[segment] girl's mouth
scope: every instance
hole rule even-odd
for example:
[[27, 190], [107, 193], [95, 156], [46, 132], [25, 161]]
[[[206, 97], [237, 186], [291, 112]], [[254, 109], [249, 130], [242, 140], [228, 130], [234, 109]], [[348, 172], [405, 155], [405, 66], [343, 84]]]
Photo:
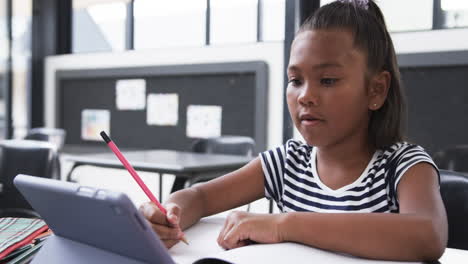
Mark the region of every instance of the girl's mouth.
[[301, 124], [308, 126], [315, 126], [319, 124], [325, 120], [319, 118], [314, 115], [308, 114], [301, 114], [300, 116], [300, 120]]

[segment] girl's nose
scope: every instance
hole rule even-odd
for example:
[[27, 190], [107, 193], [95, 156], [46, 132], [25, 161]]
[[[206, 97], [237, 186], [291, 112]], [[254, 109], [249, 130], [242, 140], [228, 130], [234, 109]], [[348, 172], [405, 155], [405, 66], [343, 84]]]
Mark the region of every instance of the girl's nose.
[[306, 106], [310, 106], [314, 105], [317, 106], [318, 102], [318, 98], [316, 90], [309, 84], [304, 84], [302, 88], [298, 97], [298, 102], [302, 105]]

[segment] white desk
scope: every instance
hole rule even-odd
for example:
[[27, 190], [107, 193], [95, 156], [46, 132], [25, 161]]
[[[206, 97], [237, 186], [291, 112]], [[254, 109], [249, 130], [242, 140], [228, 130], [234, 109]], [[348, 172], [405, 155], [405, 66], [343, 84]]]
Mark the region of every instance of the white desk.
[[[205, 257], [214, 257], [223, 259], [237, 264], [264, 263], [329, 263], [352, 264], [371, 264], [416, 263], [414, 262], [399, 262], [368, 260], [322, 250], [294, 243], [285, 243], [265, 245], [260, 244], [247, 246], [232, 250], [226, 251], [219, 247], [216, 241], [218, 235], [224, 221], [224, 217], [214, 216], [203, 219], [185, 232], [190, 245], [179, 243], [170, 249], [170, 253], [178, 264], [190, 264], [199, 259]], [[468, 263], [468, 251], [452, 249], [447, 249], [445, 253], [439, 261], [442, 264], [449, 264]]]

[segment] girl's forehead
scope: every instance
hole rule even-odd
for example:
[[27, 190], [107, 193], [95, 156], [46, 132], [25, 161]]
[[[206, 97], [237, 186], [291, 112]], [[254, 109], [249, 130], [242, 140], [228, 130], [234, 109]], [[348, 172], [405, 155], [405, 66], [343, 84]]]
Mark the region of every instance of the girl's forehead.
[[296, 63], [307, 62], [313, 64], [317, 64], [333, 62], [347, 65], [360, 60], [364, 59], [364, 54], [355, 47], [353, 36], [350, 32], [341, 30], [308, 30], [299, 33], [295, 38], [291, 47], [290, 63]]

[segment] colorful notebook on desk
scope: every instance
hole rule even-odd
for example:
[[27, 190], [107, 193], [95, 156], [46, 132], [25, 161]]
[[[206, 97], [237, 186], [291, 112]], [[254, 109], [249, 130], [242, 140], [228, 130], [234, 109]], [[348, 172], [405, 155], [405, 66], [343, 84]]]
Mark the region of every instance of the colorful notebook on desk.
[[48, 230], [48, 227], [44, 221], [40, 219], [20, 218], [15, 218], [10, 217], [6, 218], [0, 218], [0, 261], [2, 260], [15, 250], [32, 243], [33, 240], [39, 235]]
[[1, 264], [21, 264], [30, 263], [30, 262], [38, 251], [43, 245], [44, 241], [42, 239], [42, 241], [24, 246], [14, 251], [0, 261]]

